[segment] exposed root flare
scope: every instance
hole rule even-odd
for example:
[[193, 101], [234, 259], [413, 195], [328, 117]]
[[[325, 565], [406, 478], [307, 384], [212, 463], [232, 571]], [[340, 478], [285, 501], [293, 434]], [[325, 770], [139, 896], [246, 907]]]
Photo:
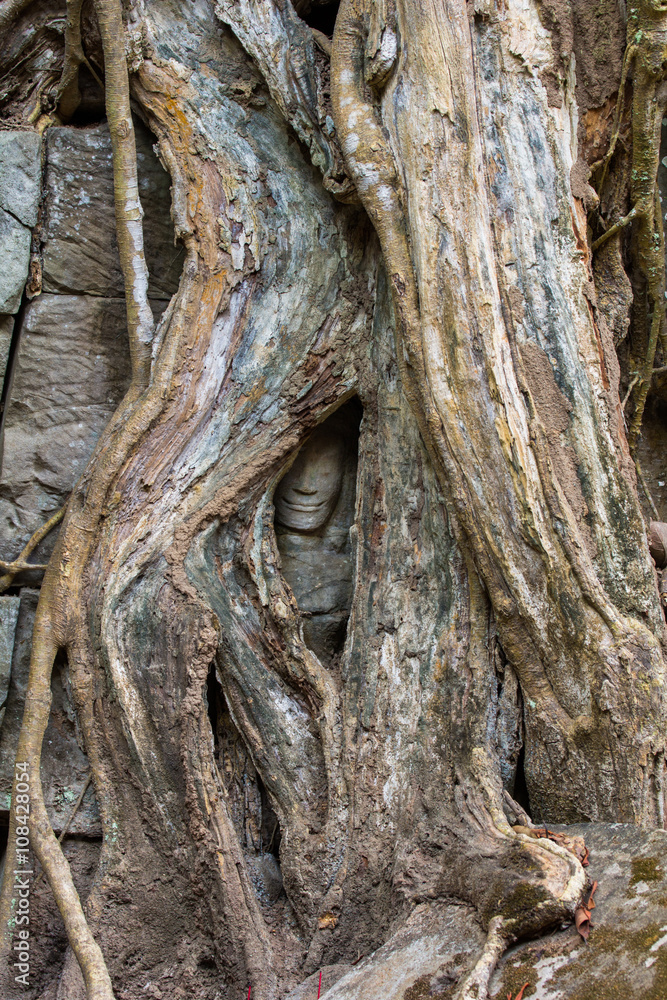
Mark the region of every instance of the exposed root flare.
[[480, 956], [472, 970], [465, 978], [455, 993], [455, 1000], [487, 1000], [490, 979], [509, 942], [503, 931], [505, 921], [503, 917], [496, 916], [489, 922], [487, 938]]
[[0, 569], [4, 574], [0, 579], [0, 593], [4, 592], [12, 583], [18, 573], [24, 571], [45, 571], [48, 566], [40, 564], [32, 564], [27, 562], [28, 558], [34, 550], [49, 533], [62, 521], [65, 511], [64, 506], [55, 513], [38, 529], [33, 534], [17, 558], [10, 562], [0, 561]]

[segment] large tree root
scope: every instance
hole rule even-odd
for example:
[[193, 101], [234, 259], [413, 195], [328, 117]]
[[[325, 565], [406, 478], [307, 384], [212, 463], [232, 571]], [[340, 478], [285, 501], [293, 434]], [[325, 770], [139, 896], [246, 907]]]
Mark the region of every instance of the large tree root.
[[29, 7], [33, 0], [5, 0], [0, 11], [0, 38], [2, 38], [8, 29], [23, 12]]

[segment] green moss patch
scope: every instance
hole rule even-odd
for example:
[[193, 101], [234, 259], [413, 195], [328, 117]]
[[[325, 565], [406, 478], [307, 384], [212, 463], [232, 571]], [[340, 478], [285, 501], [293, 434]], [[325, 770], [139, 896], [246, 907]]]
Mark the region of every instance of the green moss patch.
[[[667, 1000], [667, 945], [651, 954], [650, 948], [665, 935], [664, 924], [655, 922], [635, 931], [626, 930], [621, 926], [607, 927], [594, 925], [587, 946], [576, 936], [560, 938], [547, 946], [535, 944], [514, 955], [503, 970], [502, 984], [495, 997], [504, 1000], [508, 993], [513, 997], [525, 982], [531, 983], [523, 995], [528, 1000], [533, 995], [538, 976], [535, 967], [540, 960], [566, 955], [573, 950], [578, 951], [575, 958], [552, 971], [549, 985], [560, 991], [567, 1000]], [[647, 959], [655, 959], [654, 964], [647, 969], [645, 963]]]
[[645, 858], [639, 857], [632, 859], [631, 866], [631, 873], [630, 886], [635, 885], [642, 881], [647, 883], [651, 882], [660, 881], [664, 878], [664, 871], [658, 859], [654, 857], [649, 857]]

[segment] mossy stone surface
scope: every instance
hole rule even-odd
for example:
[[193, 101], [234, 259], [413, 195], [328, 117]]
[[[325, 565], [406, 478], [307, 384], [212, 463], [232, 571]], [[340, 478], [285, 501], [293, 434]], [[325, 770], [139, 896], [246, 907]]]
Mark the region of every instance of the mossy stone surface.
[[509, 993], [513, 998], [524, 983], [530, 983], [523, 995], [527, 1000], [666, 1000], [667, 990], [667, 832], [658, 830], [649, 831], [622, 824], [580, 824], [570, 827], [556, 827], [571, 835], [583, 835], [590, 852], [589, 878], [598, 882], [592, 914], [592, 930], [586, 944], [571, 926], [534, 941], [519, 944], [505, 955], [492, 981], [491, 997], [505, 999]]

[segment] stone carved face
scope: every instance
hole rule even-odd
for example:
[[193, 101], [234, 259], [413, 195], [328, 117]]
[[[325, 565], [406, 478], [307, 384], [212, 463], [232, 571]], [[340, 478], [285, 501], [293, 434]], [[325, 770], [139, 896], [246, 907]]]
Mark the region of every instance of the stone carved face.
[[345, 459], [345, 445], [342, 436], [334, 431], [322, 428], [315, 431], [299, 453], [290, 469], [279, 483], [274, 496], [275, 519], [278, 524], [304, 533], [313, 532], [324, 526], [331, 516], [338, 500], [343, 478]]

